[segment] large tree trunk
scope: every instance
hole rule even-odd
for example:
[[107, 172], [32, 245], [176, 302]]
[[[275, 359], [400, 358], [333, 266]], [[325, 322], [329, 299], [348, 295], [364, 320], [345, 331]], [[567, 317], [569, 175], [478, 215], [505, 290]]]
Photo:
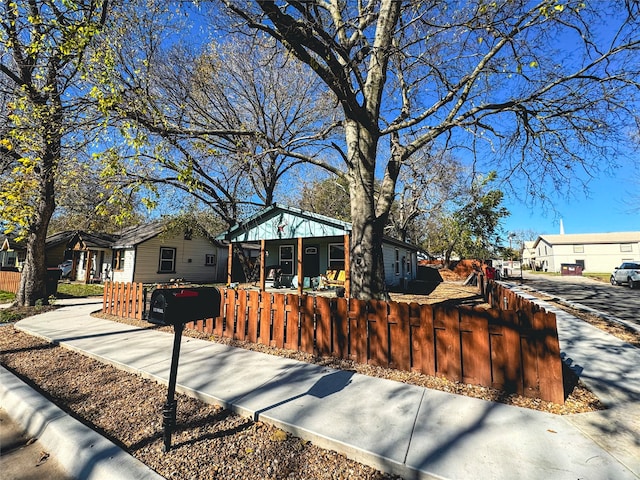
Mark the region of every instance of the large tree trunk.
[[355, 121], [347, 121], [345, 127], [348, 150], [352, 231], [350, 249], [350, 295], [361, 300], [378, 299], [387, 299], [388, 295], [386, 291], [382, 243], [384, 219], [376, 216], [376, 207], [374, 203], [375, 157], [378, 141], [377, 137]]
[[26, 248], [26, 259], [21, 274], [21, 278], [19, 290], [17, 294], [15, 304], [21, 306], [33, 306], [40, 302], [43, 304], [48, 304], [48, 297], [46, 293], [46, 276], [45, 251], [46, 229], [38, 225], [28, 236]]
[[[51, 127], [52, 132], [45, 135], [46, 151], [43, 156], [41, 167], [38, 172], [39, 178], [39, 195], [33, 220], [29, 226], [26, 249], [26, 257], [21, 275], [20, 286], [16, 298], [15, 305], [24, 306], [33, 306], [40, 302], [48, 305], [48, 297], [46, 293], [46, 280], [47, 274], [45, 258], [45, 246], [48, 227], [55, 208], [55, 194], [54, 173], [60, 157], [61, 147], [61, 138], [59, 134], [61, 127], [56, 128]], [[60, 117], [58, 117], [55, 125], [61, 125]]]

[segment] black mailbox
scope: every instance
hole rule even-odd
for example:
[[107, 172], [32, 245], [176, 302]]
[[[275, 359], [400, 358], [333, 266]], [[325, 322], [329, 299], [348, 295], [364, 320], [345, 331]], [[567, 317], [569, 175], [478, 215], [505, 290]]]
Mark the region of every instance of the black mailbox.
[[171, 449], [171, 434], [176, 424], [176, 417], [177, 401], [175, 397], [176, 382], [182, 332], [186, 323], [203, 319], [217, 317], [220, 312], [221, 296], [219, 290], [214, 287], [182, 287], [178, 288], [156, 289], [151, 296], [149, 309], [147, 313], [147, 320], [152, 323], [174, 327], [174, 338], [167, 397], [167, 401], [163, 407], [164, 447], [165, 453]]
[[151, 296], [147, 318], [149, 322], [160, 325], [175, 325], [208, 318], [213, 318], [219, 315], [221, 299], [219, 290], [214, 287], [181, 287], [179, 288], [156, 289]]

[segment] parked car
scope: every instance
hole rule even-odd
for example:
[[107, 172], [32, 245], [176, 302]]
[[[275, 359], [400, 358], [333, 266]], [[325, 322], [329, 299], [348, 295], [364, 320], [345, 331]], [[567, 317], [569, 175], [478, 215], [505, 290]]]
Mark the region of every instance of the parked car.
[[58, 267], [62, 272], [61, 274], [61, 278], [66, 278], [70, 275], [72, 268], [72, 264], [73, 264], [72, 260], [66, 260], [59, 264]]
[[640, 263], [624, 262], [620, 267], [616, 267], [611, 276], [610, 281], [612, 285], [619, 285], [625, 283], [632, 289], [640, 285]]

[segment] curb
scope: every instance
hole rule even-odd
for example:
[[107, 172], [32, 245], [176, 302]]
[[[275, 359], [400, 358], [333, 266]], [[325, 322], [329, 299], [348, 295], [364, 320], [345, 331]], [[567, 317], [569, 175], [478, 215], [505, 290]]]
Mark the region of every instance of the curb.
[[67, 473], [75, 478], [91, 480], [110, 480], [116, 478], [136, 480], [164, 480], [164, 478], [116, 445], [62, 410], [13, 374], [4, 367], [0, 367], [0, 402], [11, 417], [15, 421], [32, 437], [37, 438]]

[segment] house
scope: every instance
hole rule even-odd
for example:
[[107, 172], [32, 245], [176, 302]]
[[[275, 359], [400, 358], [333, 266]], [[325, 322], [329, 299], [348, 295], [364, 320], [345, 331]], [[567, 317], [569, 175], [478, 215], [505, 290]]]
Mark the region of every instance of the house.
[[166, 232], [166, 224], [162, 221], [158, 221], [124, 231], [110, 246], [112, 256], [106, 278], [116, 282], [162, 283], [177, 279], [197, 283], [214, 283], [226, 280], [227, 257], [228, 250], [226, 246], [215, 240], [187, 232], [180, 234]]
[[[218, 240], [228, 241], [230, 250], [236, 242], [260, 244], [260, 265], [264, 265], [260, 273], [260, 286], [264, 289], [268, 272], [276, 267], [283, 276], [302, 278], [297, 284], [299, 293], [303, 292], [302, 288], [311, 284], [311, 279], [316, 278], [328, 271], [339, 272], [335, 279], [344, 285], [347, 296], [349, 289], [349, 247], [352, 228], [350, 223], [295, 208], [273, 204], [218, 236]], [[385, 269], [385, 282], [389, 287], [405, 286], [416, 277], [418, 248], [404, 242], [385, 236], [382, 245]], [[229, 265], [228, 284], [236, 280]], [[344, 278], [338, 279], [339, 274]]]
[[526, 241], [523, 243], [522, 256], [522, 261], [524, 268], [535, 269], [535, 250], [534, 246], [535, 242], [533, 241]]
[[[17, 240], [15, 235], [10, 234], [5, 236], [0, 245], [0, 267], [7, 269], [11, 268], [21, 270], [26, 258], [26, 239]], [[57, 267], [65, 258], [65, 252], [68, 242], [75, 232], [71, 231], [67, 231], [54, 234], [46, 238], [45, 243], [45, 263], [46, 267], [51, 268]]]
[[26, 257], [25, 241], [17, 241], [15, 235], [6, 235], [0, 245], [0, 269], [5, 270], [14, 270], [21, 267]]
[[88, 283], [99, 283], [109, 278], [109, 273], [112, 260], [112, 246], [117, 237], [116, 235], [104, 234], [93, 234], [76, 230], [67, 242], [64, 256], [64, 260], [72, 260], [72, 265], [69, 277], [71, 279]]
[[573, 264], [580, 265], [583, 271], [603, 273], [612, 271], [615, 267], [626, 261], [640, 261], [640, 231], [634, 232], [624, 232], [577, 234], [540, 235], [533, 244], [532, 261], [537, 269], [553, 272], [560, 272], [563, 264]]

